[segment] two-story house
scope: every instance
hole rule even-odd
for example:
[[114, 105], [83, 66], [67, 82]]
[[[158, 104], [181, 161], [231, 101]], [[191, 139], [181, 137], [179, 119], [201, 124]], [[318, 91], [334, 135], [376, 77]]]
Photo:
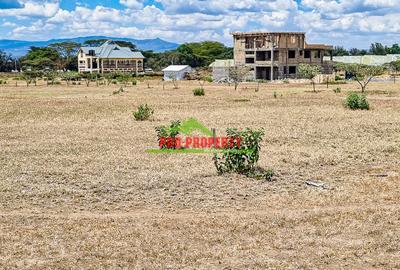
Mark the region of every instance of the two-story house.
[[98, 47], [81, 47], [78, 53], [78, 69], [80, 73], [89, 72], [91, 73], [96, 72], [102, 73], [111, 72], [118, 72], [143, 73], [144, 71], [143, 63], [145, 58], [141, 52], [132, 51], [129, 47], [122, 47], [116, 44], [112, 41], [108, 41]]

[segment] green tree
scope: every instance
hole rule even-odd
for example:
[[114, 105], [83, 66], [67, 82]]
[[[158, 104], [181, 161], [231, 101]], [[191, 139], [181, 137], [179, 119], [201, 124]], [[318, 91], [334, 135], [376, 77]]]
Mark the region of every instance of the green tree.
[[387, 54], [386, 50], [388, 49], [385, 47], [380, 43], [373, 43], [372, 45], [371, 43], [370, 49], [370, 53], [373, 55], [385, 55]]
[[58, 43], [50, 44], [48, 47], [55, 49], [58, 53], [60, 55], [62, 67], [63, 69], [72, 70], [77, 70], [77, 54], [79, 50], [81, 45], [80, 43], [72, 42], [62, 42]]
[[60, 68], [61, 64], [60, 63], [61, 58], [59, 53], [54, 48], [44, 47], [43, 48], [37, 47], [31, 47], [27, 54], [23, 57], [21, 59], [22, 64], [26, 67], [30, 67], [37, 70], [49, 68], [51, 69]]
[[61, 78], [66, 81], [67, 85], [68, 87], [71, 81], [80, 79], [81, 76], [80, 75], [78, 72], [70, 71], [66, 72], [61, 73]]
[[349, 54], [349, 52], [343, 47], [339, 46], [335, 46], [333, 52], [332, 51], [334, 57], [335, 56], [348, 56]]
[[400, 72], [400, 60], [396, 61], [394, 61], [389, 63], [385, 65], [387, 69], [388, 69], [391, 74], [391, 75], [394, 79], [394, 83], [396, 83], [396, 78], [398, 75], [399, 70]]
[[361, 87], [361, 91], [364, 93], [366, 89], [367, 86], [374, 77], [381, 75], [384, 73], [385, 69], [383, 66], [371, 66], [359, 64], [342, 64], [344, 63], [336, 65], [341, 69], [344, 70], [352, 75], [354, 79], [355, 80], [359, 83]]
[[4, 52], [5, 51], [0, 50], [0, 72], [9, 72], [15, 69], [15, 63], [16, 59], [14, 59], [11, 55]]
[[314, 80], [317, 75], [321, 74], [321, 67], [316, 65], [302, 64], [301, 63], [298, 67], [298, 72], [301, 77], [305, 78], [310, 80], [313, 87], [313, 91], [316, 92], [315, 83], [315, 81]]

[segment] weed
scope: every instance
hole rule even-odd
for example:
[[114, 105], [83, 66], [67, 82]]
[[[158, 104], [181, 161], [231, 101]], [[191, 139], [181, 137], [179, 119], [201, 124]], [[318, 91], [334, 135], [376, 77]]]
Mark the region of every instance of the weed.
[[216, 153], [213, 158], [214, 164], [219, 174], [229, 173], [234, 172], [254, 178], [264, 178], [269, 181], [273, 176], [273, 170], [265, 170], [256, 166], [259, 159], [259, 155], [261, 147], [260, 143], [264, 134], [264, 130], [253, 130], [248, 128], [243, 131], [239, 131], [236, 129], [227, 129], [227, 136], [231, 138], [240, 138], [240, 142], [237, 140], [230, 140], [225, 149], [229, 150], [224, 152], [220, 158]]
[[177, 145], [176, 137], [179, 135], [179, 128], [181, 124], [180, 120], [171, 122], [170, 126], [162, 126], [156, 127], [157, 136], [160, 148], [161, 149], [176, 149]]
[[139, 106], [136, 112], [133, 113], [133, 115], [137, 122], [138, 121], [143, 121], [147, 120], [153, 115], [154, 111], [153, 109], [146, 104], [143, 104]]
[[195, 96], [204, 96], [205, 94], [205, 92], [203, 88], [197, 88], [193, 90], [194, 97]]
[[345, 107], [346, 107], [352, 110], [369, 110], [370, 107], [366, 97], [366, 95], [362, 94], [354, 93], [356, 92], [352, 92], [348, 94], [348, 95], [345, 102]]
[[334, 93], [341, 93], [341, 89], [342, 88], [338, 87], [332, 91], [334, 91]]

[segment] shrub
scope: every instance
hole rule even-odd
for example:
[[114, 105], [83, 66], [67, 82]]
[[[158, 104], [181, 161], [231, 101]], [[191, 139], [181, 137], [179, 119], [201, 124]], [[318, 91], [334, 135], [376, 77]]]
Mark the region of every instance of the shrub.
[[0, 80], [0, 85], [5, 84], [3, 85], [7, 84], [7, 81], [6, 80]]
[[274, 174], [272, 170], [267, 170], [257, 167], [257, 163], [259, 159], [259, 155], [261, 147], [260, 143], [264, 134], [263, 130], [253, 130], [248, 128], [243, 131], [239, 131], [235, 129], [227, 129], [227, 136], [231, 138], [241, 138], [240, 144], [237, 140], [230, 140], [226, 148], [221, 157], [215, 154], [213, 160], [219, 174], [229, 173], [233, 172], [255, 178], [263, 178], [267, 180], [271, 180]]
[[179, 134], [179, 129], [181, 124], [180, 120], [171, 122], [170, 126], [162, 126], [156, 127], [157, 136], [160, 148], [161, 149], [176, 149], [177, 144], [176, 142], [176, 138]]
[[288, 79], [284, 79], [283, 82], [285, 84], [289, 84], [290, 83]]
[[342, 88], [338, 87], [332, 91], [334, 91], [334, 93], [341, 93], [341, 89]]
[[193, 90], [194, 97], [195, 96], [204, 96], [205, 94], [205, 92], [203, 88], [197, 88]]
[[138, 121], [143, 121], [147, 120], [153, 115], [154, 111], [152, 108], [150, 108], [147, 104], [143, 104], [139, 106], [137, 111], [133, 113], [133, 115], [137, 122]]
[[132, 80], [132, 84], [133, 86], [137, 85], [137, 81], [136, 80]]
[[335, 75], [335, 81], [339, 81], [343, 80], [343, 77], [339, 76], [340, 75]]
[[369, 110], [369, 104], [365, 95], [352, 92], [350, 93], [349, 93], [346, 99], [345, 104], [346, 107], [352, 110], [358, 110], [356, 109], [365, 110]]
[[273, 94], [273, 95], [276, 100], [277, 96], [277, 94], [276, 90]]

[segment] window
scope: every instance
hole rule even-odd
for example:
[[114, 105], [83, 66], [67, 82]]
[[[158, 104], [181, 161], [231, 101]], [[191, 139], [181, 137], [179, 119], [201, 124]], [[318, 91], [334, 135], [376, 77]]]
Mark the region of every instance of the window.
[[289, 50], [288, 53], [288, 58], [292, 58], [290, 59], [296, 58], [296, 51], [294, 50]]
[[246, 54], [249, 55], [253, 55], [254, 53], [254, 51], [246, 51]]
[[245, 62], [246, 64], [250, 64], [255, 63], [255, 62], [254, 58], [246, 58]]
[[311, 51], [307, 50], [305, 50], [304, 53], [304, 58], [311, 58]]
[[296, 74], [296, 66], [289, 66], [289, 74]]

